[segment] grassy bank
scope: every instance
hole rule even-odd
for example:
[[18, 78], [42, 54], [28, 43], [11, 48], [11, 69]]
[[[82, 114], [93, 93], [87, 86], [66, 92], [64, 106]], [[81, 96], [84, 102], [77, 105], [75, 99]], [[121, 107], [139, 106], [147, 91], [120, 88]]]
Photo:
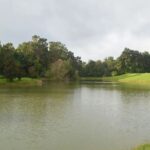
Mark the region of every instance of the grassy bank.
[[[128, 83], [132, 84], [149, 85], [150, 87], [150, 73], [128, 73], [130, 74], [119, 75], [121, 76], [105, 77], [83, 77], [79, 79], [82, 81], [96, 81], [113, 82]], [[16, 79], [12, 82], [10, 82], [4, 78], [0, 76], [0, 86], [3, 85], [18, 85], [27, 86], [42, 85], [42, 79], [23, 78], [20, 80]]]
[[146, 85], [150, 85], [150, 73], [127, 73], [129, 74], [118, 75], [120, 76], [106, 77], [101, 77], [103, 78], [99, 77], [87, 77], [81, 78], [81, 81], [99, 81], [114, 82], [126, 83], [135, 84]]
[[40, 79], [24, 78], [23, 78], [20, 80], [16, 79], [11, 82], [6, 79], [2, 77], [0, 77], [0, 86], [33, 86], [42, 85], [42, 80]]
[[124, 83], [140, 84], [146, 85], [150, 85], [150, 73], [132, 73], [130, 74], [126, 74], [118, 76], [110, 77], [105, 77], [101, 79], [104, 81], [114, 81]]
[[145, 144], [143, 145], [142, 145], [138, 147], [133, 149], [134, 150], [150, 150], [150, 144]]
[[83, 81], [102, 81], [102, 78], [98, 77], [81, 77], [80, 80]]

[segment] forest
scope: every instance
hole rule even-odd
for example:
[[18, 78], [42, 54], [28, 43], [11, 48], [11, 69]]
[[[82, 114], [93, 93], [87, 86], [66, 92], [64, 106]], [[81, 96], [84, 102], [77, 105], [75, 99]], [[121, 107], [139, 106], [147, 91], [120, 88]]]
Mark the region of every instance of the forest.
[[35, 78], [47, 78], [53, 80], [75, 80], [81, 77], [97, 77], [112, 76], [121, 75], [127, 73], [145, 73], [150, 72], [150, 56], [149, 52], [140, 52], [137, 50], [132, 50], [128, 48], [125, 48], [119, 57], [115, 59], [111, 56], [106, 58], [103, 60], [96, 60], [98, 61], [90, 60], [87, 62], [82, 61], [81, 57], [73, 55], [75, 54], [66, 48], [64, 43], [58, 42], [48, 42], [46, 38], [41, 38], [40, 36], [34, 35], [31, 41], [24, 42], [20, 44], [15, 48], [12, 43], [8, 43], [4, 44], [0, 43], [0, 76], [4, 77], [10, 81], [12, 81], [17, 78], [20, 80], [24, 77]]

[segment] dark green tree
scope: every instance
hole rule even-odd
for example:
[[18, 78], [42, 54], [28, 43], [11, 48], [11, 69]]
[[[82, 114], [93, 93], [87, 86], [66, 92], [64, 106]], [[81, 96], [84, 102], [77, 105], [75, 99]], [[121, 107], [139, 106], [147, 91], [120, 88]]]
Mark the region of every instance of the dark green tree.
[[58, 59], [67, 60], [68, 58], [68, 50], [66, 46], [60, 42], [49, 42], [49, 53], [50, 61], [53, 62], [57, 61]]
[[1, 69], [2, 75], [8, 79], [8, 80], [13, 81], [13, 80], [16, 76], [16, 72], [18, 68], [17, 67], [17, 61], [16, 61], [14, 56], [15, 50], [15, 49], [12, 43], [8, 43], [4, 45], [3, 46], [1, 50], [1, 57], [2, 65]]
[[127, 48], [125, 48], [121, 55], [117, 60], [117, 69], [120, 74], [127, 73], [134, 73], [132, 72], [137, 73], [144, 72], [143, 59], [143, 57], [141, 53], [137, 51], [131, 50]]

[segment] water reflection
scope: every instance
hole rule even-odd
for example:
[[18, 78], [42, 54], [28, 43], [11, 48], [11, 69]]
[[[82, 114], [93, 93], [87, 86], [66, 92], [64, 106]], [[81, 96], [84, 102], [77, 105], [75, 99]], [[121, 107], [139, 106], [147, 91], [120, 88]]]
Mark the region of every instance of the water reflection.
[[90, 150], [92, 149], [97, 150], [101, 149], [108, 150], [130, 150], [130, 148], [142, 143], [149, 142], [150, 138], [149, 131], [150, 118], [149, 120], [150, 108], [150, 94], [149, 89], [138, 89], [137, 86], [130, 86], [113, 83], [87, 83], [48, 83], [41, 87], [18, 88], [14, 87], [13, 89], [5, 88], [0, 89], [0, 144], [0, 149], [14, 150], [42, 150], [40, 149], [47, 150], [51, 149], [54, 150], [85, 150], [83, 149]]

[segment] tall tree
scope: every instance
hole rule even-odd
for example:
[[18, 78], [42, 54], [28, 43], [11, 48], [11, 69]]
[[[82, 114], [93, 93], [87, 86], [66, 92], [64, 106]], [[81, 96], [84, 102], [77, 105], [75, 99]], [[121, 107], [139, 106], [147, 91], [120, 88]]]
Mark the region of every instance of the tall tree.
[[60, 42], [50, 42], [49, 45], [49, 51], [50, 61], [53, 62], [57, 61], [58, 59], [67, 60], [68, 56], [68, 50], [66, 46]]
[[118, 62], [117, 67], [118, 71], [122, 74], [123, 73], [133, 73], [131, 72], [137, 73], [144, 72], [143, 67], [143, 58], [142, 54], [137, 51], [131, 50], [127, 48], [126, 47], [119, 58], [118, 57], [117, 64]]
[[1, 70], [2, 68], [1, 72], [2, 70], [2, 75], [4, 75], [8, 80], [12, 81], [16, 76], [16, 72], [18, 68], [17, 67], [17, 63], [14, 56], [15, 50], [15, 49], [12, 43], [8, 43], [4, 45], [3, 46], [1, 52], [1, 56], [3, 56], [2, 59], [2, 66]]

